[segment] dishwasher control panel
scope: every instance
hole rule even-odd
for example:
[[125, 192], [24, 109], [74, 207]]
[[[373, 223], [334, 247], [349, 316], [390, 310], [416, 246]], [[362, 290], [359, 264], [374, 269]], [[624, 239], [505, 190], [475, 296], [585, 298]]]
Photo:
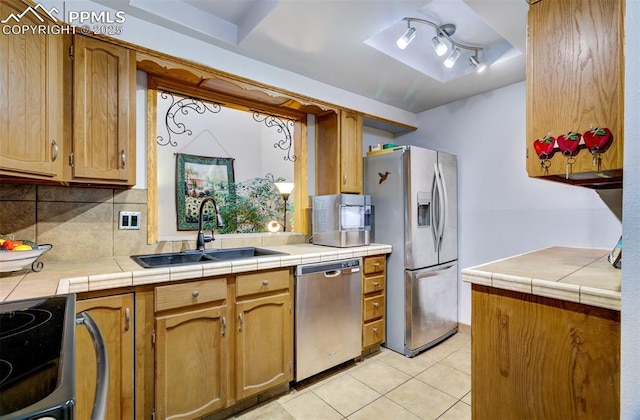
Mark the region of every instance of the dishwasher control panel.
[[357, 259], [353, 259], [338, 261], [328, 262], [315, 264], [299, 265], [296, 269], [296, 276], [300, 276], [305, 274], [341, 270], [345, 270], [345, 272], [359, 272], [361, 264], [361, 259], [359, 258]]

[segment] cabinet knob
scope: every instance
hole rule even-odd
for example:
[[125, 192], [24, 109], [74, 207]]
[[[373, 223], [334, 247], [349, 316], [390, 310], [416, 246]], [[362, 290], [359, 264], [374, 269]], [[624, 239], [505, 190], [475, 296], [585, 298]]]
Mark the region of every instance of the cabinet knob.
[[379, 262], [375, 262], [374, 265], [374, 266], [377, 270], [380, 266], [380, 263]]
[[121, 169], [125, 169], [126, 160], [126, 156], [125, 151], [123, 148], [121, 151]]
[[373, 285], [375, 288], [378, 288], [380, 284], [379, 282], [374, 282]]
[[263, 286], [267, 286], [269, 285], [269, 281], [267, 280], [263, 280], [262, 283]]
[[197, 298], [199, 295], [199, 291], [195, 290], [192, 292], [192, 296], [195, 298]]
[[379, 303], [377, 302], [373, 302], [373, 307], [376, 309], [380, 308], [379, 307]]
[[59, 152], [59, 148], [55, 140], [53, 139], [51, 140], [52, 146], [52, 159], [51, 157], [52, 162], [55, 162], [58, 156]]
[[373, 333], [376, 335], [378, 335], [378, 328], [372, 328]]

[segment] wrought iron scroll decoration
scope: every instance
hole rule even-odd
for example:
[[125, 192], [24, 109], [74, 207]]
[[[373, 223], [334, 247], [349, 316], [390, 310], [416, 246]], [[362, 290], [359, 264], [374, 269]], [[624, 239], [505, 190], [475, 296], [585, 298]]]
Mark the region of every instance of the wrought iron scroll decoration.
[[287, 152], [283, 159], [287, 161], [293, 162], [297, 160], [297, 156], [292, 153], [293, 139], [291, 129], [295, 127], [295, 121], [290, 119], [283, 120], [282, 118], [272, 115], [264, 114], [254, 111], [253, 114], [253, 119], [257, 122], [264, 122], [265, 126], [269, 128], [276, 128], [277, 132], [283, 135], [285, 137], [275, 142], [273, 147]]
[[175, 119], [181, 114], [186, 116], [191, 110], [201, 115], [205, 114], [206, 112], [217, 113], [221, 112], [221, 104], [217, 103], [207, 103], [198, 99], [187, 97], [177, 100], [172, 93], [163, 91], [161, 94], [162, 99], [170, 98], [171, 104], [165, 116], [165, 123], [168, 135], [166, 139], [162, 136], [157, 136], [157, 145], [164, 146], [170, 145], [176, 148], [177, 142], [171, 136], [176, 135], [186, 134], [190, 136], [193, 134], [192, 130], [188, 129], [185, 124]]

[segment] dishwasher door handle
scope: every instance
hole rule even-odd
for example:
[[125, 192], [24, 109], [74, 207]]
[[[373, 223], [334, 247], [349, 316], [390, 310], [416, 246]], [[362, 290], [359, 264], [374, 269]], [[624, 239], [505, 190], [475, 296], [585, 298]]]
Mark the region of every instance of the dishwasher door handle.
[[99, 328], [89, 313], [85, 311], [79, 314], [76, 318], [76, 324], [83, 324], [87, 329], [92, 339], [96, 353], [97, 375], [97, 381], [94, 402], [91, 416], [91, 420], [102, 420], [106, 419], [107, 400], [109, 377], [109, 370], [108, 357], [105, 342], [101, 332]]
[[330, 278], [339, 276], [342, 274], [342, 270], [332, 270], [328, 271], [325, 271], [324, 274], [325, 277]]

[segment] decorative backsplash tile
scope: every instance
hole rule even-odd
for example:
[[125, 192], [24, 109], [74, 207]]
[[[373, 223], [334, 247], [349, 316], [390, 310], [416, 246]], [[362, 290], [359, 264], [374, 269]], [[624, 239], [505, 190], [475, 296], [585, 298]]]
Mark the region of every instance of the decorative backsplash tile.
[[[54, 248], [40, 257], [40, 261], [63, 261], [189, 250], [195, 249], [195, 231], [191, 240], [162, 241], [151, 245], [147, 245], [147, 191], [139, 189], [124, 190], [105, 188], [90, 188], [13, 184], [0, 184], [0, 234], [12, 234], [18, 239], [24, 239], [40, 244], [50, 243]], [[215, 235], [216, 241], [206, 244], [207, 249], [253, 246], [269, 246], [305, 243], [305, 235], [287, 232], [276, 234], [241, 234]], [[118, 228], [120, 211], [140, 211], [142, 220], [140, 230], [122, 230]]]
[[[86, 188], [14, 184], [0, 184], [0, 234], [12, 234], [18, 239], [30, 240], [38, 244], [50, 243], [54, 248], [40, 257], [41, 261], [76, 260], [106, 257], [117, 255], [130, 255], [138, 249], [153, 248], [157, 247], [146, 245], [147, 236], [146, 223], [147, 208], [146, 201], [146, 190], [125, 191], [106, 188]], [[123, 231], [118, 229], [118, 211], [125, 210], [140, 211], [143, 222], [140, 230], [132, 231]]]

